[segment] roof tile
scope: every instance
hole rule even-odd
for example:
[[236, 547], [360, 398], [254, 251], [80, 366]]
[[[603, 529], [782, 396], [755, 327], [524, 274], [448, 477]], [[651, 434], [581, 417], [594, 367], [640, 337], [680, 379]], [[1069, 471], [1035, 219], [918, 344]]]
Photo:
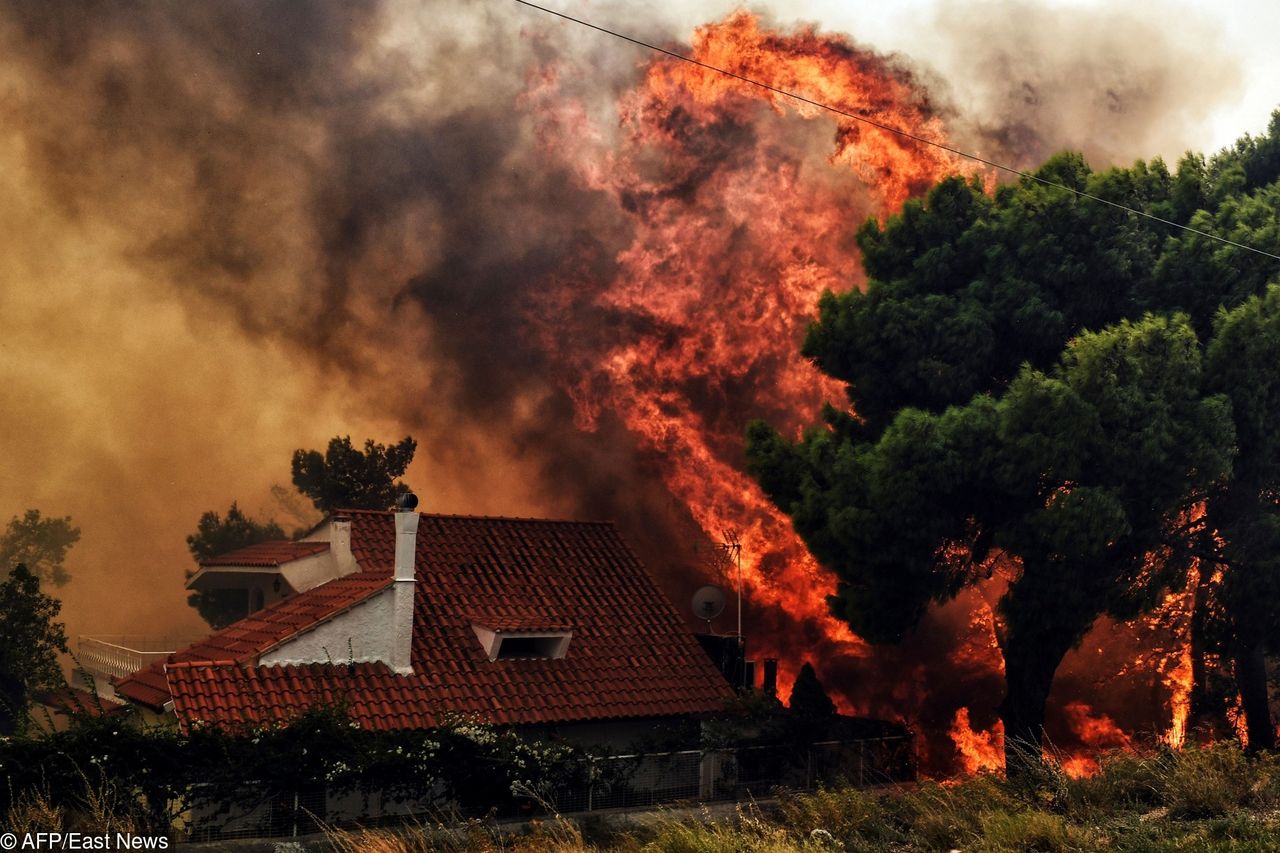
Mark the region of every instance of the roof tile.
[[226, 553], [207, 558], [199, 561], [201, 566], [234, 566], [277, 567], [288, 562], [329, 551], [329, 543], [325, 541], [307, 541], [273, 540], [252, 545]]

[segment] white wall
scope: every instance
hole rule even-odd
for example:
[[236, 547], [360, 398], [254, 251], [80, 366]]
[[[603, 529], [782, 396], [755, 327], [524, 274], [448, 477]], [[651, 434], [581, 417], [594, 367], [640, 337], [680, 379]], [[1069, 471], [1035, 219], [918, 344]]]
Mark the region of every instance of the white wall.
[[394, 622], [394, 590], [389, 588], [380, 592], [342, 613], [260, 656], [258, 662], [262, 666], [311, 663], [384, 662], [392, 666], [392, 626]]

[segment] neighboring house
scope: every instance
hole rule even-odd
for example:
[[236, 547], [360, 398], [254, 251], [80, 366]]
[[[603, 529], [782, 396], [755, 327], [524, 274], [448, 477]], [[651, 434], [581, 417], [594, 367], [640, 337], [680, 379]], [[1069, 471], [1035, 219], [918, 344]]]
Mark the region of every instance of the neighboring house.
[[46, 732], [65, 731], [76, 717], [99, 717], [122, 714], [128, 709], [122, 704], [84, 689], [69, 686], [44, 692], [34, 697], [29, 715], [37, 727]]
[[577, 741], [623, 749], [658, 732], [686, 731], [696, 740], [698, 718], [722, 709], [733, 690], [611, 524], [347, 510], [326, 520], [301, 541], [266, 543], [203, 562], [190, 586], [205, 589], [248, 580], [265, 606], [245, 618], [114, 683], [115, 693], [158, 717], [174, 716], [183, 729], [199, 723], [231, 727], [283, 721], [318, 703], [344, 703], [354, 722], [378, 730], [431, 728], [450, 714], [470, 715], [493, 724], [525, 727]]
[[243, 614], [249, 615], [283, 599], [356, 570], [350, 563], [350, 548], [345, 550], [347, 565], [336, 559], [341, 553], [332, 550], [328, 541], [272, 541], [260, 543], [199, 561], [200, 568], [187, 582], [186, 588], [201, 592], [227, 592], [243, 599]]

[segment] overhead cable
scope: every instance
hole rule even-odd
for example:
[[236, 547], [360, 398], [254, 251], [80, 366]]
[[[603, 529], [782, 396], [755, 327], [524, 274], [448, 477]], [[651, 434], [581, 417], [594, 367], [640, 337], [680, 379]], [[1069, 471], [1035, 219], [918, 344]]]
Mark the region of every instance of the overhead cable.
[[702, 61], [643, 40], [525, 0], [514, 0], [522, 5], [631, 43], [647, 49], [791, 99], [950, 153], [1016, 176], [1069, 192], [1081, 197], [1178, 229], [1277, 260], [1279, 255], [1095, 195], [1017, 168], [1005, 165], [861, 115], [804, 96]]

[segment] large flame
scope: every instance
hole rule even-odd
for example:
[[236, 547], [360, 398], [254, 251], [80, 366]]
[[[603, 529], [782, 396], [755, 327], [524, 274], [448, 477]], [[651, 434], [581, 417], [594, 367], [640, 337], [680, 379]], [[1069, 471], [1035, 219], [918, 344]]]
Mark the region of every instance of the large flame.
[[[554, 90], [554, 73], [540, 79], [526, 100], [539, 116], [544, 141], [579, 151], [578, 172], [585, 184], [613, 195], [632, 215], [633, 239], [616, 257], [616, 275], [603, 286], [568, 274], [550, 285], [532, 314], [545, 343], [570, 368], [564, 372], [581, 427], [592, 428], [605, 413], [620, 417], [651, 454], [664, 482], [712, 539], [732, 531], [742, 543], [742, 571], [751, 609], [785, 612], [803, 636], [751, 638], [756, 652], [782, 656], [779, 688], [786, 695], [797, 664], [796, 647], [821, 644], [828, 654], [861, 654], [865, 644], [828, 613], [823, 593], [834, 585], [808, 554], [785, 519], [742, 470], [742, 433], [746, 418], [758, 414], [794, 427], [816, 420], [822, 401], [842, 399], [843, 389], [797, 356], [800, 339], [823, 290], [847, 290], [861, 281], [851, 230], [867, 216], [895, 210], [907, 197], [962, 167], [952, 155], [805, 105], [686, 62], [658, 58], [647, 67], [642, 83], [620, 101], [622, 140], [615, 150], [581, 151], [609, 134], [589, 124], [585, 109], [565, 108], [563, 98], [541, 98], [542, 89]], [[846, 41], [804, 30], [788, 35], [766, 32], [752, 14], [741, 12], [695, 31], [692, 58], [933, 139], [942, 139], [942, 126], [909, 74]], [[594, 315], [616, 321], [615, 333], [596, 348], [565, 347], [564, 319], [580, 313], [582, 296], [591, 293]], [[834, 123], [825, 162], [805, 158], [794, 141], [800, 124], [818, 119]]]

